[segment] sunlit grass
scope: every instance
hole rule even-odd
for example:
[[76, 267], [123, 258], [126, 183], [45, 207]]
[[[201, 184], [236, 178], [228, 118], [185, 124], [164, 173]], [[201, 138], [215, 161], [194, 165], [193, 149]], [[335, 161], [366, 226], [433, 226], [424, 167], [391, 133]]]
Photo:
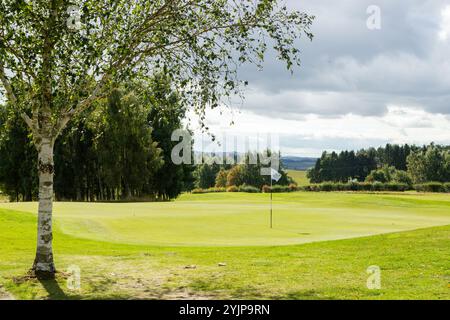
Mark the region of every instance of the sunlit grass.
[[[419, 298], [450, 299], [448, 284], [450, 277], [450, 226], [435, 227], [413, 231], [384, 234], [352, 239], [306, 243], [312, 241], [328, 240], [443, 225], [450, 225], [450, 198], [446, 195], [385, 195], [293, 193], [275, 195], [276, 218], [275, 231], [267, 228], [267, 194], [231, 194], [185, 195], [173, 203], [104, 204], [57, 203], [55, 207], [55, 258], [58, 270], [66, 271], [71, 264], [81, 268], [81, 291], [72, 291], [66, 288], [66, 275], [59, 273], [58, 282], [14, 281], [14, 277], [23, 276], [31, 265], [34, 256], [36, 227], [35, 204], [0, 204], [10, 209], [0, 209], [0, 283], [18, 298], [144, 298], [156, 299], [199, 298], [354, 299]], [[366, 288], [366, 269], [371, 265], [379, 265], [382, 271], [382, 290], [370, 290]]]
[[294, 170], [287, 170], [288, 176], [289, 176], [300, 186], [310, 185], [310, 182], [306, 175], [307, 173], [306, 171]]

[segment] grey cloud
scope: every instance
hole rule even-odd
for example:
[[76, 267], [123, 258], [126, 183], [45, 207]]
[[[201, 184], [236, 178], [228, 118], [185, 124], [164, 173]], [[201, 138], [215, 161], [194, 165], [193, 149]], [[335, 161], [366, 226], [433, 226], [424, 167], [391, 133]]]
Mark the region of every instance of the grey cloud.
[[327, 137], [319, 138], [306, 135], [282, 135], [280, 138], [280, 144], [281, 148], [296, 149], [330, 150], [354, 150], [385, 145], [385, 144], [391, 142], [387, 139], [379, 139], [375, 138], [369, 139], [360, 139], [347, 137], [344, 139], [337, 137]]
[[386, 110], [386, 99], [376, 95], [353, 92], [349, 94], [335, 91], [283, 91], [275, 94], [265, 93], [260, 91], [256, 91], [247, 95], [247, 101], [245, 104], [245, 109], [259, 114], [264, 113], [268, 115], [280, 118], [293, 119], [302, 119], [305, 114], [317, 114], [323, 117], [335, 117], [344, 114], [354, 113], [356, 111], [376, 116], [384, 114]]
[[[406, 1], [380, 0], [376, 2], [363, 0], [326, 1], [322, 0], [295, 1], [290, 0], [289, 6], [317, 15], [313, 28], [315, 38], [311, 44], [306, 39], [300, 42], [303, 66], [291, 76], [273, 55], [269, 55], [262, 73], [251, 67], [243, 68], [242, 75], [251, 82], [253, 90], [248, 93], [244, 108], [263, 114], [285, 118], [300, 117], [306, 113], [314, 113], [323, 116], [333, 116], [351, 113], [370, 116], [386, 112], [386, 106], [394, 103], [421, 107], [430, 112], [450, 114], [450, 106], [448, 98], [450, 85], [450, 43], [444, 43], [438, 39], [440, 11], [448, 2], [437, 0], [422, 1], [418, 0]], [[373, 31], [366, 28], [366, 9], [371, 3], [381, 7], [382, 29]]]

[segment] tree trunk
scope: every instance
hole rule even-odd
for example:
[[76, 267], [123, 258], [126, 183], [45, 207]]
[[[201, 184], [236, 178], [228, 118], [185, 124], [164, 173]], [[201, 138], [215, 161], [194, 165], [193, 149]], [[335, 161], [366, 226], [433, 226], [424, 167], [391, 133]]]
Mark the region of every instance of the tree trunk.
[[53, 148], [54, 146], [53, 139], [48, 138], [43, 140], [38, 145], [38, 164], [39, 186], [39, 198], [38, 221], [37, 248], [36, 255], [32, 270], [38, 278], [54, 278], [55, 274], [55, 268], [53, 259], [52, 240], [53, 236], [52, 231], [52, 218], [53, 196], [53, 177], [54, 173]]

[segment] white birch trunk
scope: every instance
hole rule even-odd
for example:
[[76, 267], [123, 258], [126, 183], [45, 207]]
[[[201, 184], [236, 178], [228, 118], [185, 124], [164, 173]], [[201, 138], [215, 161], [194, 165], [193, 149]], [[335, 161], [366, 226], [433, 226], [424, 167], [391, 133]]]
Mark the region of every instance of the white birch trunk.
[[38, 164], [39, 186], [39, 198], [38, 221], [37, 246], [36, 256], [32, 270], [38, 278], [53, 278], [56, 270], [54, 264], [53, 257], [52, 240], [53, 236], [52, 231], [52, 219], [53, 197], [53, 180], [54, 170], [53, 151], [54, 143], [52, 138], [43, 138], [37, 147], [38, 151]]

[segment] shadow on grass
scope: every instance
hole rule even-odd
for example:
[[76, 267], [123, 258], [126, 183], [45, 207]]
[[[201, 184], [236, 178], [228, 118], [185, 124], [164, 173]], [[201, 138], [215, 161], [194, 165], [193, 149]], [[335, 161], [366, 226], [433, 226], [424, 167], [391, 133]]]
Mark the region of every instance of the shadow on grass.
[[53, 300], [61, 300], [74, 299], [78, 299], [81, 297], [73, 296], [68, 296], [61, 288], [57, 280], [56, 279], [52, 279], [50, 280], [38, 280], [46, 291], [48, 295], [48, 299]]
[[[83, 299], [120, 300], [127, 300], [131, 298], [127, 295], [119, 294], [120, 293], [106, 294], [101, 294], [107, 291], [110, 287], [112, 283], [109, 279], [106, 278], [96, 282], [95, 284], [91, 283], [91, 290], [96, 293], [94, 296], [87, 296], [83, 295], [78, 291], [74, 291], [67, 288], [62, 288], [57, 278], [50, 280], [38, 280], [47, 293], [48, 294], [47, 299], [52, 300], [79, 300]], [[60, 280], [66, 280], [63, 276]]]

